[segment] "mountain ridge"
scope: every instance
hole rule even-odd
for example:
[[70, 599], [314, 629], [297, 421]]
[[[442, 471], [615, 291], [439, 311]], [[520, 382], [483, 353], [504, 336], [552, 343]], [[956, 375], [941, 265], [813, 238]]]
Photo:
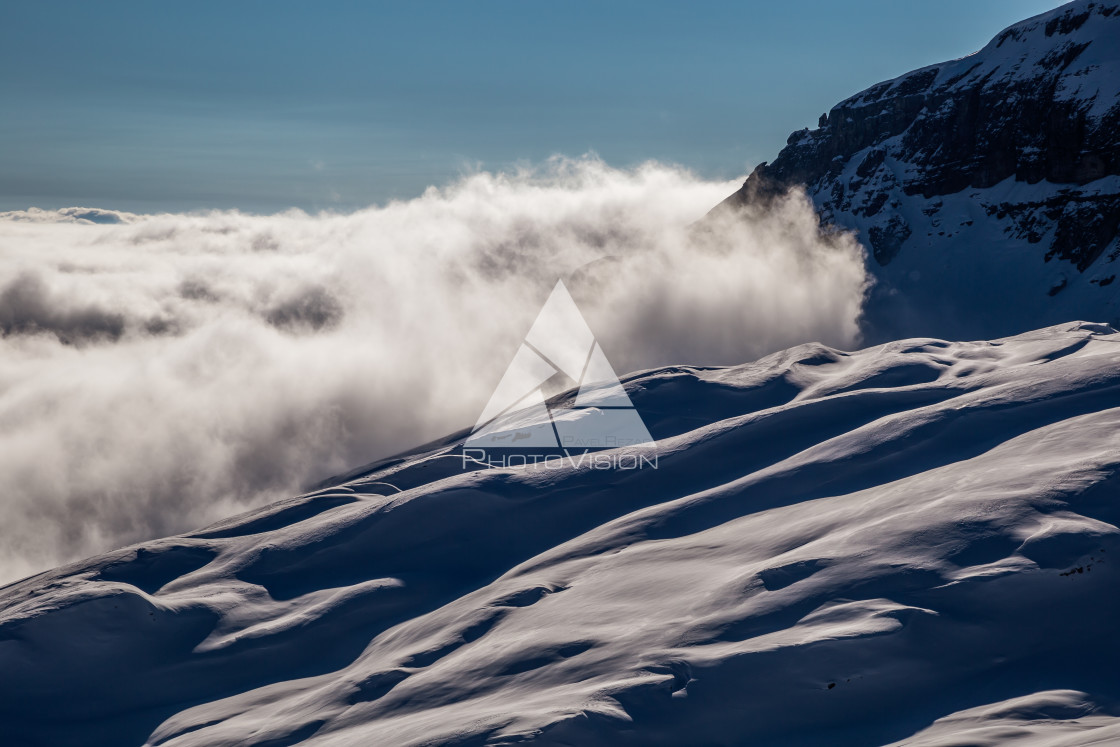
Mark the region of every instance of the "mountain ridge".
[[[1114, 632], [1120, 609], [1120, 332], [1103, 322], [1045, 323], [1053, 317], [1115, 319], [1111, 222], [1120, 178], [1104, 129], [1067, 131], [1070, 121], [1112, 122], [1117, 76], [1109, 77], [1120, 16], [1112, 3], [1078, 1], [1008, 28], [976, 56], [908, 73], [841, 102], [814, 130], [795, 133], [774, 164], [761, 166], [719, 210], [756, 207], [791, 189], [804, 189], [827, 225], [862, 232], [877, 276], [865, 319], [868, 337], [933, 327], [962, 335], [898, 334], [901, 339], [851, 351], [809, 342], [736, 367], [670, 366], [622, 376], [624, 390], [656, 442], [615, 451], [652, 455], [655, 469], [600, 470], [580, 461], [486, 469], [464, 457], [467, 429], [325, 482], [314, 490], [194, 531], [121, 548], [0, 587], [0, 742], [23, 747], [103, 744], [154, 747], [342, 747], [350, 745], [780, 745], [787, 747], [990, 744], [1055, 747], [1120, 741], [1120, 642]], [[998, 135], [1034, 125], [1015, 114], [1048, 77], [1049, 106], [1069, 94], [1045, 146], [1000, 146]], [[1030, 324], [1042, 328], [1010, 335], [977, 333]], [[989, 158], [971, 158], [969, 148], [995, 142]], [[1003, 113], [984, 103], [985, 95], [1010, 102]], [[578, 396], [573, 389], [548, 401], [558, 407]]]
[[1110, 630], [1116, 609], [1114, 556], [1120, 552], [1114, 495], [1120, 474], [1120, 344], [1112, 327], [1074, 322], [1002, 340], [960, 343], [914, 338], [850, 353], [810, 343], [735, 368], [665, 368], [624, 377], [626, 389], [657, 439], [658, 470], [605, 472], [578, 465], [463, 471], [459, 438], [328, 488], [188, 533], [108, 553], [0, 588], [0, 726], [13, 744], [275, 745], [280, 744], [728, 744], [853, 745], [896, 741], [930, 728], [929, 744], [1003, 722], [1049, 735], [1087, 729], [1118, 730], [1120, 694], [1107, 674], [1120, 655]]
[[804, 188], [825, 225], [856, 231], [871, 255], [867, 264], [877, 281], [868, 298], [864, 326], [870, 341], [925, 334], [961, 339], [1000, 336], [1072, 318], [1120, 319], [1116, 280], [1120, 244], [1120, 3], [1077, 0], [1009, 27], [978, 52], [961, 59], [927, 66], [875, 85], [840, 102], [821, 118], [817, 128], [796, 131], [773, 162], [760, 164], [737, 192], [715, 209], [721, 211], [761, 202], [792, 188]]

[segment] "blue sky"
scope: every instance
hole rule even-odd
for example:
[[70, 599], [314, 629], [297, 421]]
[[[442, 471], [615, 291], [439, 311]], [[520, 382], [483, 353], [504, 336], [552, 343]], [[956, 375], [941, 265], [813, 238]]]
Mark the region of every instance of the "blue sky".
[[0, 209], [81, 205], [144, 211], [220, 207], [265, 212], [296, 206], [306, 209], [349, 209], [415, 195], [475, 168], [498, 169], [560, 153], [573, 156], [593, 151], [613, 165], [625, 166], [651, 158], [684, 165], [707, 177], [731, 178], [776, 155], [790, 131], [815, 124], [818, 115], [853, 92], [913, 68], [969, 54], [1010, 23], [1057, 6], [1056, 1], [1004, 0], [736, 2], [306, 2], [38, 2], [6, 3], [0, 38]]

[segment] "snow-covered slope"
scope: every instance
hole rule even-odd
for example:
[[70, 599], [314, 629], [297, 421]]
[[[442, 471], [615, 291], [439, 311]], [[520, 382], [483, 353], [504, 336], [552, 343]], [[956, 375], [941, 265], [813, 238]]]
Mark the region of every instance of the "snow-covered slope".
[[7, 745], [359, 745], [480, 744], [642, 745], [1107, 744], [1120, 740], [1120, 527], [1120, 335], [1102, 324], [1072, 323], [989, 343], [910, 339], [849, 354], [811, 343], [735, 368], [673, 368], [626, 376], [626, 389], [656, 439], [657, 470], [597, 470], [588, 465], [464, 471], [457, 450], [463, 434], [347, 478], [345, 482], [185, 535], [149, 542], [36, 576], [0, 590], [0, 743]]
[[874, 86], [834, 106], [813, 130], [796, 131], [773, 163], [760, 165], [724, 207], [754, 202], [794, 185], [804, 185], [825, 223], [858, 231], [870, 254], [869, 265], [878, 280], [866, 309], [865, 328], [873, 341], [923, 334], [970, 338], [1004, 335], [1073, 318], [1120, 319], [1120, 140], [1120, 2], [1079, 0], [1007, 28], [975, 55], [923, 68]]

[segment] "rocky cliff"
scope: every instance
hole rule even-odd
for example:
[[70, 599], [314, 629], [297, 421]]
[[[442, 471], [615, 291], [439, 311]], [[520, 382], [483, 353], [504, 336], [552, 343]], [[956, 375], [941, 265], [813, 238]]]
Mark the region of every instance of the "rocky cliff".
[[813, 129], [794, 132], [774, 162], [760, 165], [724, 207], [754, 202], [803, 184], [825, 224], [856, 230], [869, 252], [869, 264], [878, 281], [869, 298], [865, 328], [872, 339], [918, 334], [979, 337], [1007, 333], [1068, 318], [1095, 318], [1114, 322], [1120, 315], [1118, 272], [1120, 212], [1120, 3], [1079, 0], [1005, 29], [979, 52], [964, 58], [920, 69], [876, 85], [834, 106]]

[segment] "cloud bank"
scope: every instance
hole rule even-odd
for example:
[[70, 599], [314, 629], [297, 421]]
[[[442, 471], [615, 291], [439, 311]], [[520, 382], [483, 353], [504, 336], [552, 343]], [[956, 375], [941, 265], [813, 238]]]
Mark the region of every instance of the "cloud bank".
[[564, 278], [614, 366], [620, 372], [676, 363], [731, 365], [809, 339], [852, 346], [866, 281], [860, 246], [848, 235], [822, 236], [806, 199], [793, 195], [766, 213], [709, 222], [703, 231], [689, 226], [739, 185], [700, 180], [683, 170], [655, 164], [619, 171], [591, 158], [554, 161], [513, 174], [474, 174], [413, 200], [346, 214], [252, 216], [234, 212], [142, 216], [88, 208], [0, 213], [0, 486], [0, 582], [95, 552], [203, 525], [239, 510], [297, 493], [312, 482], [473, 424], [556, 279]]

